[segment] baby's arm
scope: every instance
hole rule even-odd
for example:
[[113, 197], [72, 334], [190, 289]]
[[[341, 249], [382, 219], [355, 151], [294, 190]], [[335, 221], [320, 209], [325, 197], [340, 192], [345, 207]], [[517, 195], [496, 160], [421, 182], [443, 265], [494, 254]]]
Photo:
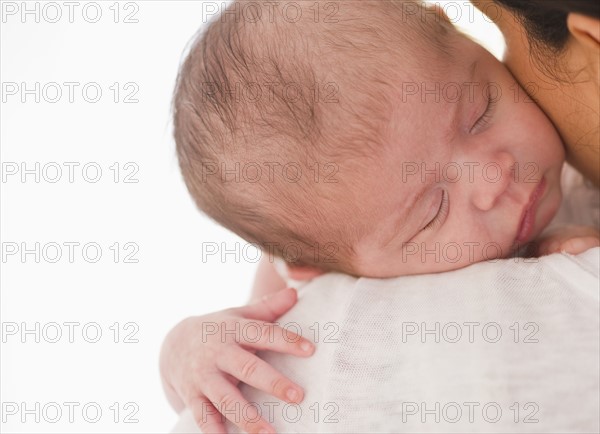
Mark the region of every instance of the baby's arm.
[[290, 286], [295, 287], [302, 282], [305, 283], [327, 272], [315, 265], [309, 265], [287, 264], [282, 258], [267, 257], [263, 256], [259, 264], [255, 278], [251, 296], [251, 301], [259, 299], [265, 295], [268, 295]]
[[260, 300], [263, 296], [271, 294], [286, 287], [286, 283], [275, 267], [274, 258], [269, 256], [263, 255], [259, 263], [255, 277], [251, 293], [250, 302]]

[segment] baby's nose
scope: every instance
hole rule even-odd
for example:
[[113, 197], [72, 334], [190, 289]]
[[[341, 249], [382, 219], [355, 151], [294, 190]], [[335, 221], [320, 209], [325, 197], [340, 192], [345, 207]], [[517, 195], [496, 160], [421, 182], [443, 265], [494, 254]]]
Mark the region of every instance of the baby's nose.
[[513, 177], [515, 164], [515, 160], [512, 155], [506, 152], [499, 152], [495, 157], [493, 161], [483, 163], [477, 167], [478, 176], [474, 176], [472, 191], [472, 202], [474, 206], [483, 211], [487, 211], [493, 208], [499, 199], [507, 190], [509, 186], [513, 181]]

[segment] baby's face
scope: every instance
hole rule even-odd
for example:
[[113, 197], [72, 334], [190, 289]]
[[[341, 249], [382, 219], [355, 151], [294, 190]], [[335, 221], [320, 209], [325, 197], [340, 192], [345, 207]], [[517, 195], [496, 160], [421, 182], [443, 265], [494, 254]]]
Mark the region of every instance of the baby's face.
[[479, 45], [460, 35], [455, 37], [456, 52], [452, 61], [423, 52], [432, 63], [430, 71], [437, 71], [438, 78], [415, 73], [415, 79], [398, 82], [397, 102], [386, 148], [382, 150], [379, 167], [365, 166], [363, 190], [352, 194], [357, 199], [349, 219], [368, 221], [372, 230], [355, 248], [356, 254], [354, 269], [362, 276], [382, 277], [439, 272], [460, 268], [475, 262], [509, 256], [519, 247], [535, 238], [552, 219], [561, 201], [560, 176], [564, 155], [562, 140], [544, 113], [532, 102], [503, 65]]

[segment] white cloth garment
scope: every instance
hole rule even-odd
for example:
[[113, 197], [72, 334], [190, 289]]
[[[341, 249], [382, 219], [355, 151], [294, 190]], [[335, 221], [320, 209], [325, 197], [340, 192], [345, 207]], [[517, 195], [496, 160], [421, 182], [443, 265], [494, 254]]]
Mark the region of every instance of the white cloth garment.
[[[482, 263], [450, 273], [403, 277], [385, 280], [353, 278], [338, 274], [325, 275], [302, 288], [298, 304], [278, 321], [285, 328], [317, 341], [317, 351], [310, 359], [265, 352], [258, 355], [305, 389], [305, 398], [299, 406], [287, 405], [275, 398], [245, 385], [240, 388], [246, 398], [260, 407], [263, 415], [280, 433], [429, 432], [599, 432], [599, 281], [600, 247], [577, 256], [555, 254], [530, 264], [521, 259]], [[199, 432], [186, 410], [173, 432]], [[229, 432], [239, 432], [229, 423]]]
[[[303, 358], [267, 352], [256, 354], [304, 388], [305, 396], [301, 405], [290, 405], [246, 385], [241, 386], [242, 393], [280, 433], [465, 432], [507, 433], [550, 432], [597, 433], [600, 429], [600, 323], [600, 247], [579, 255], [557, 254], [535, 259], [516, 258], [476, 264], [453, 272], [386, 279], [355, 278], [339, 274], [328, 274], [300, 287], [298, 304], [278, 321], [280, 325], [315, 341], [317, 349], [313, 357]], [[598, 208], [597, 193], [579, 181], [579, 193], [568, 194], [561, 216], [574, 223], [598, 224], [597, 215], [586, 211]], [[172, 432], [200, 433], [187, 409]], [[228, 422], [229, 432], [241, 432]], [[241, 409], [237, 417], [243, 417], [247, 410]]]

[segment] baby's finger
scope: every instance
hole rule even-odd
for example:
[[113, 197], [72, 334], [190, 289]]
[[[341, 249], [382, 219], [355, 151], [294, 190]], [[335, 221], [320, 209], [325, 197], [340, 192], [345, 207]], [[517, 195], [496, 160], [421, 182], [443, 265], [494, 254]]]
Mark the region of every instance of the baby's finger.
[[600, 240], [596, 237], [591, 236], [589, 237], [584, 237], [572, 238], [567, 240], [560, 245], [560, 251], [564, 251], [574, 255], [582, 253], [591, 248], [600, 246]]
[[535, 256], [542, 256], [549, 255], [560, 252], [560, 246], [562, 241], [554, 239], [546, 239], [536, 243]]
[[223, 371], [230, 374], [245, 383], [289, 403], [301, 403], [304, 394], [302, 388], [291, 381], [263, 360], [256, 356], [235, 346], [228, 346], [217, 362], [217, 367]]
[[198, 397], [191, 400], [189, 406], [197, 425], [203, 433], [210, 433], [227, 434], [225, 427], [223, 416], [219, 413], [211, 402], [206, 397]]
[[282, 315], [297, 303], [297, 293], [295, 289], [291, 288], [286, 288], [264, 297], [260, 300], [252, 304], [233, 309], [243, 317], [256, 319], [264, 321], [273, 321]]
[[313, 343], [300, 335], [286, 328], [267, 323], [261, 321], [244, 320], [240, 321], [241, 331], [237, 340], [243, 346], [253, 350], [266, 350], [306, 357], [314, 353], [315, 347]]
[[263, 433], [275, 434], [273, 427], [264, 420], [257, 411], [256, 406], [249, 403], [242, 395], [238, 388], [234, 386], [221, 376], [214, 376], [206, 385], [206, 396], [211, 402], [216, 409], [239, 428], [248, 433]]

